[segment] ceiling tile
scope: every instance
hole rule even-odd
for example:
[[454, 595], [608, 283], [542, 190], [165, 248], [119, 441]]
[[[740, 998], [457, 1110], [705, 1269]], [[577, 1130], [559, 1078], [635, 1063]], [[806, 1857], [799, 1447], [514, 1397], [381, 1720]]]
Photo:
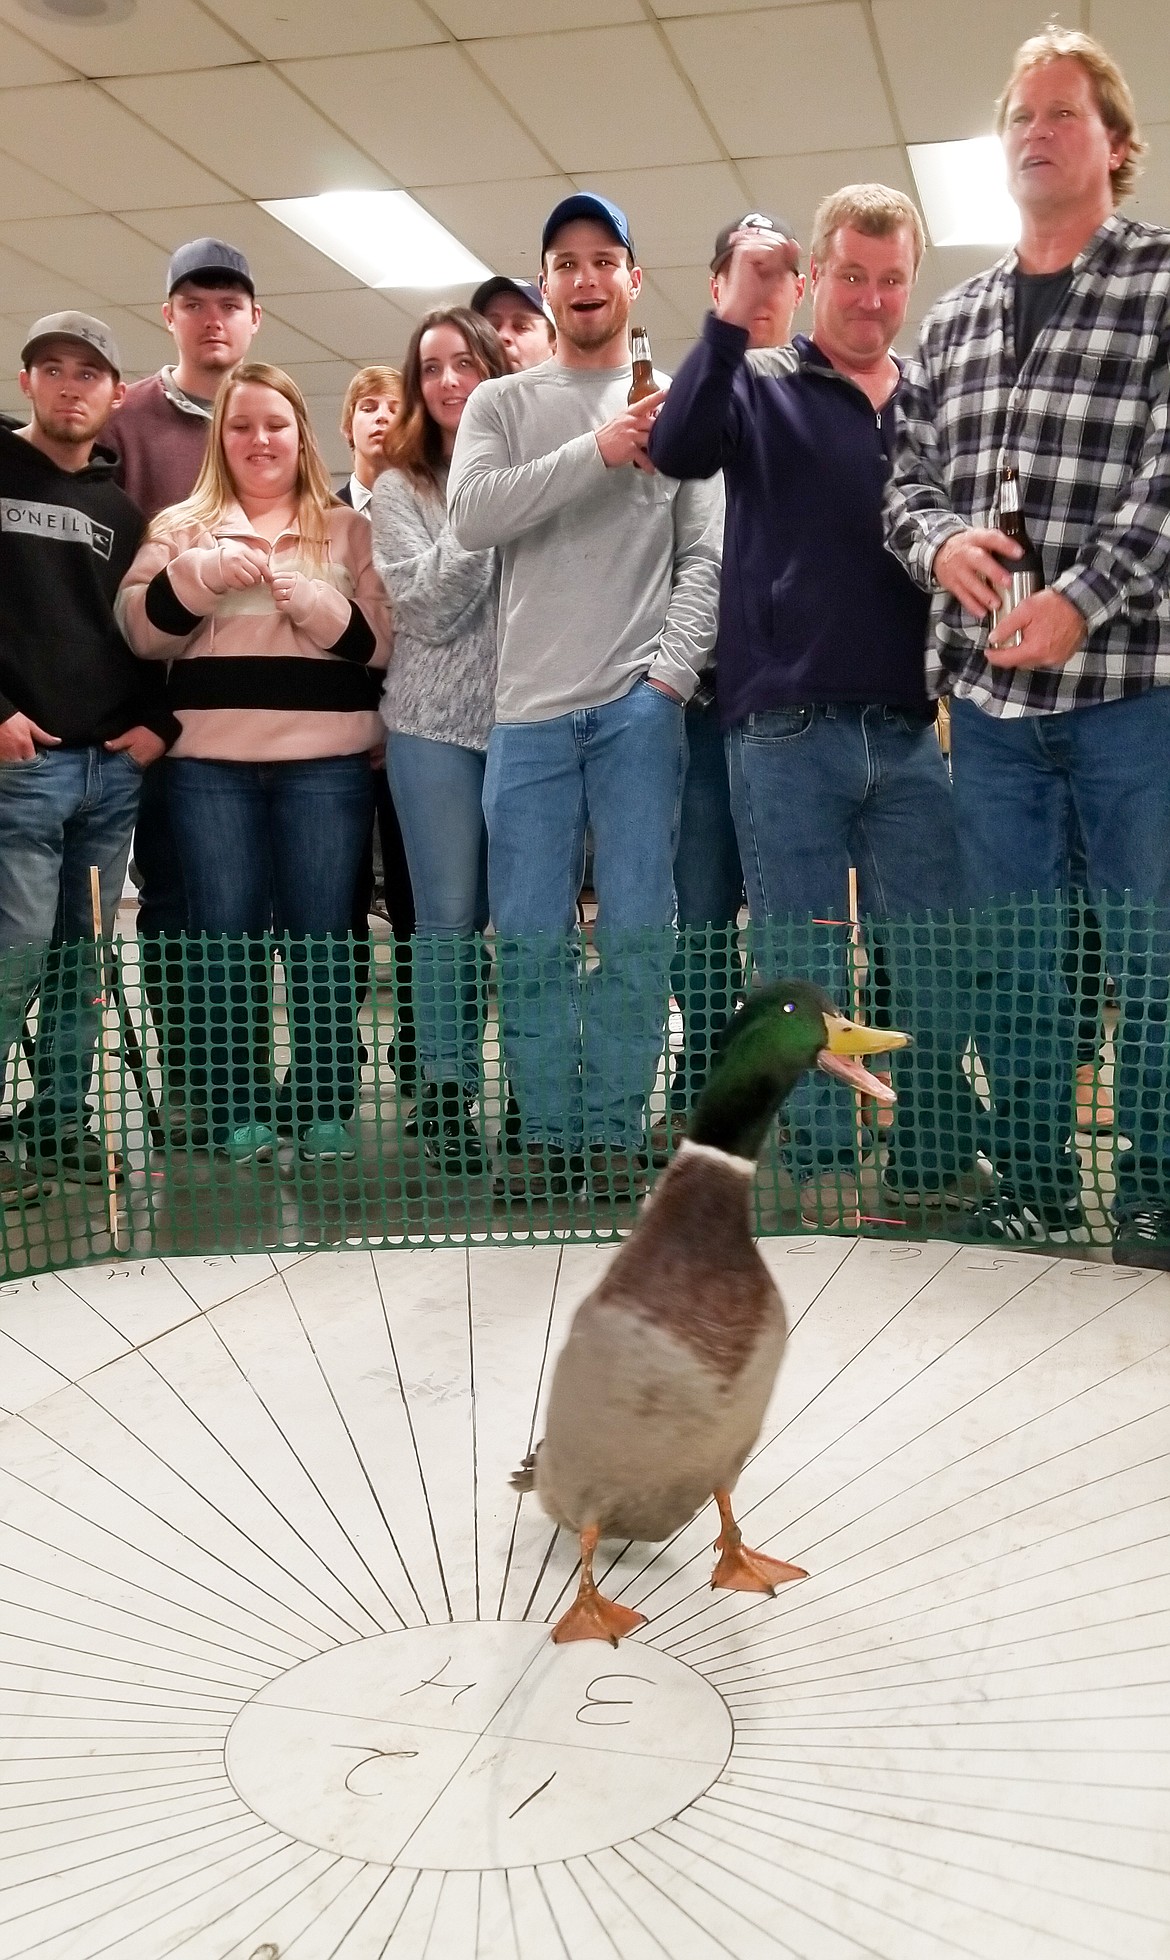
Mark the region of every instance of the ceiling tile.
[[669, 22], [664, 30], [678, 53], [726, 147], [736, 157], [774, 154], [779, 140], [792, 152], [887, 144], [897, 140], [860, 4], [850, 0], [845, 4], [776, 8], [771, 11]]
[[387, 182], [382, 172], [298, 95], [279, 75], [258, 63], [232, 69], [111, 82], [110, 93], [189, 152], [214, 166], [236, 188], [257, 199], [307, 195], [334, 188], [382, 188]]
[[339, 423], [343, 389], [318, 396], [306, 395], [306, 401], [310, 420], [327, 466], [334, 475], [344, 474], [347, 478], [350, 473], [352, 460], [348, 447], [340, 434]]
[[492, 0], [491, 7], [485, 7], [482, 0], [431, 0], [436, 12], [455, 36], [464, 40], [644, 21], [645, 13], [638, 0]]
[[564, 176], [543, 176], [518, 180], [419, 188], [414, 192], [419, 201], [485, 263], [500, 271], [535, 279], [540, 273], [540, 238], [544, 219], [562, 198], [571, 194], [576, 186]]
[[35, 264], [0, 243], [0, 288], [9, 314], [30, 319], [49, 312], [75, 308], [100, 313], [101, 303], [98, 297], [78, 281]]
[[[46, 83], [71, 77], [72, 71], [27, 38], [25, 32], [18, 32], [0, 23], [0, 74], [5, 89]], [[18, 18], [27, 32], [31, 32], [31, 17], [22, 10]]]
[[443, 31], [416, 0], [346, 0], [343, 6], [324, 7], [319, 0], [212, 0], [209, 9], [263, 56], [275, 60], [307, 56], [350, 53], [422, 44], [443, 40]]
[[652, 277], [645, 275], [632, 317], [634, 324], [642, 324], [650, 334], [655, 355], [661, 342], [682, 337], [687, 333], [689, 319], [679, 314], [665, 290], [658, 287]]
[[874, 0], [874, 20], [887, 65], [897, 111], [907, 142], [948, 140], [987, 133], [993, 127], [994, 103], [1008, 75], [1014, 51], [1025, 38], [1043, 24], [1050, 11], [1040, 0], [980, 0], [979, 33], [971, 33], [970, 17], [961, 6], [937, 4], [937, 0]]
[[929, 247], [924, 257], [911, 301], [910, 318], [919, 322], [942, 295], [996, 262], [1002, 255], [1002, 248], [992, 247], [935, 248]]
[[823, 4], [823, 0], [648, 0], [658, 18], [664, 19], [773, 9], [781, 7]]
[[710, 256], [718, 230], [749, 208], [750, 201], [730, 164], [716, 162], [613, 173], [595, 173], [590, 185], [615, 201], [628, 215], [640, 263], [645, 267], [686, 265]]
[[915, 198], [916, 190], [902, 150], [895, 147], [742, 159], [738, 166], [760, 208], [790, 223], [807, 254], [813, 214], [823, 197], [850, 183], [879, 182]]
[[28, 320], [14, 316], [0, 317], [0, 379], [15, 386], [15, 376], [21, 365], [21, 351], [27, 334]]
[[298, 88], [343, 127], [405, 185], [440, 184], [465, 180], [473, 158], [485, 177], [503, 179], [547, 172], [549, 164], [456, 46], [447, 45], [292, 64], [285, 70]]
[[578, 176], [598, 171], [704, 161], [718, 157], [718, 148], [653, 27], [647, 24], [477, 43], [474, 56], [565, 173]]
[[300, 360], [295, 364], [294, 377], [305, 394], [320, 397], [336, 393], [340, 399], [354, 374], [354, 364], [347, 360]]
[[656, 269], [653, 275], [655, 285], [669, 301], [684, 331], [689, 328], [697, 335], [705, 314], [711, 305], [709, 269], [706, 262], [701, 264]]
[[132, 14], [125, 20], [86, 25], [83, 21], [56, 23], [29, 13], [17, 0], [0, 0], [0, 18], [13, 23], [41, 46], [85, 75], [97, 77], [209, 67], [248, 59], [239, 41], [192, 0], [139, 0]]
[[80, 281], [109, 301], [144, 302], [161, 294], [165, 290], [166, 255], [106, 213], [93, 213], [79, 216], [0, 221], [0, 242], [67, 278]]
[[126, 222], [152, 240], [168, 254], [182, 241], [207, 236], [219, 237], [235, 245], [248, 258], [261, 300], [267, 291], [327, 291], [357, 288], [362, 283], [325, 255], [320, 253], [251, 201], [242, 201], [206, 206], [171, 208], [126, 214]]
[[85, 201], [13, 158], [0, 157], [0, 218], [17, 217], [37, 218], [81, 213], [91, 208]]
[[1170, 122], [1170, 37], [1165, 0], [1090, 0], [1088, 27], [1101, 40], [1121, 66], [1134, 93], [1141, 124]]
[[404, 348], [414, 316], [399, 309], [379, 293], [366, 289], [360, 291], [324, 294], [273, 295], [270, 302], [271, 312], [336, 356], [357, 363], [391, 359]]
[[[6, 92], [0, 109], [3, 148], [34, 167], [44, 167], [51, 157], [54, 178], [103, 209], [214, 201], [224, 194], [225, 185], [132, 115], [95, 83], [82, 82]], [[214, 89], [230, 71], [218, 70], [207, 78]], [[159, 82], [124, 84], [157, 93]]]
[[174, 344], [156, 313], [153, 321], [143, 317], [139, 312], [107, 304], [99, 309], [99, 314], [111, 328], [127, 369], [140, 373], [155, 372], [161, 365], [174, 363], [175, 355]]

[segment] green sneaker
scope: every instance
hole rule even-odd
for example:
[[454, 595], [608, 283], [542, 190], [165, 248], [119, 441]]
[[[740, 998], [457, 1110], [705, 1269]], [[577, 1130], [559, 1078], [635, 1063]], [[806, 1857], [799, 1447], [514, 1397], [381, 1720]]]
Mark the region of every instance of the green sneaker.
[[357, 1156], [356, 1143], [347, 1125], [341, 1120], [316, 1120], [305, 1127], [300, 1140], [298, 1154], [303, 1162], [351, 1161]]
[[276, 1135], [271, 1125], [252, 1122], [233, 1129], [224, 1141], [216, 1145], [215, 1152], [216, 1156], [237, 1165], [243, 1165], [253, 1161], [264, 1162], [271, 1160], [276, 1144]]

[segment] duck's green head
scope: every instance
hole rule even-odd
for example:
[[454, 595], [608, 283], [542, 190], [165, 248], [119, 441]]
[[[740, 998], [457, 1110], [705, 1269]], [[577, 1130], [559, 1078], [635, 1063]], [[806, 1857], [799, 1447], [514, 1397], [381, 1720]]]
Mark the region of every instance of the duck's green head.
[[718, 1042], [707, 1084], [693, 1113], [687, 1132], [693, 1140], [745, 1157], [756, 1157], [775, 1113], [804, 1073], [816, 1067], [879, 1101], [889, 1104], [896, 1099], [892, 1090], [864, 1067], [859, 1057], [906, 1046], [910, 1037], [894, 1031], [861, 1026], [842, 1014], [825, 990], [805, 980], [781, 980], [755, 991], [727, 1025]]

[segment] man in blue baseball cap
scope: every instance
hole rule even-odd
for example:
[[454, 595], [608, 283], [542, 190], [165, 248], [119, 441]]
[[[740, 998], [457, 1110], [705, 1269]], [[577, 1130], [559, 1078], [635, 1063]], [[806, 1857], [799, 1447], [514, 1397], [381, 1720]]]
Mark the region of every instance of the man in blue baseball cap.
[[555, 325], [537, 284], [505, 275], [494, 275], [479, 286], [471, 299], [469, 308], [489, 321], [499, 335], [514, 373], [530, 369], [548, 360], [555, 347]]
[[[714, 641], [723, 514], [720, 482], [670, 483], [650, 467], [645, 447], [663, 387], [632, 407], [629, 321], [641, 284], [625, 214], [604, 197], [578, 192], [555, 207], [543, 230], [542, 290], [558, 329], [555, 356], [529, 371], [482, 383], [467, 400], [447, 483], [452, 531], [466, 550], [500, 548], [501, 566], [496, 723], [490, 738], [483, 796], [489, 841], [489, 898], [501, 949], [501, 1022], [519, 1130], [505, 1142], [501, 1195], [557, 1197], [588, 1183], [596, 1199], [631, 1201], [641, 1188], [645, 1106], [662, 1054], [674, 909], [673, 856], [685, 752], [684, 709]], [[585, 977], [587, 1009], [582, 1017], [572, 945], [587, 820], [593, 831], [599, 965]]]

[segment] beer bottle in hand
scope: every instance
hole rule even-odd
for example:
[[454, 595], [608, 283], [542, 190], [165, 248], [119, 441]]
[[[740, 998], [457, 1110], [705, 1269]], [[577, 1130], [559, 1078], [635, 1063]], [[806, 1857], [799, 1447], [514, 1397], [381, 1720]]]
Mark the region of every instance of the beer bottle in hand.
[[633, 375], [628, 397], [628, 405], [632, 406], [657, 391], [657, 384], [655, 380], [649, 334], [645, 328], [636, 325], [631, 332], [631, 352]]
[[[1021, 508], [1018, 469], [1006, 463], [1001, 466], [998, 503], [998, 529], [1021, 547], [1023, 556], [1002, 561], [1010, 576], [1010, 585], [1001, 602], [1001, 610], [1012, 610], [1026, 598], [1043, 589], [1045, 583], [1041, 561], [1028, 533]], [[1014, 643], [1019, 644], [1021, 639], [1017, 634]]]

